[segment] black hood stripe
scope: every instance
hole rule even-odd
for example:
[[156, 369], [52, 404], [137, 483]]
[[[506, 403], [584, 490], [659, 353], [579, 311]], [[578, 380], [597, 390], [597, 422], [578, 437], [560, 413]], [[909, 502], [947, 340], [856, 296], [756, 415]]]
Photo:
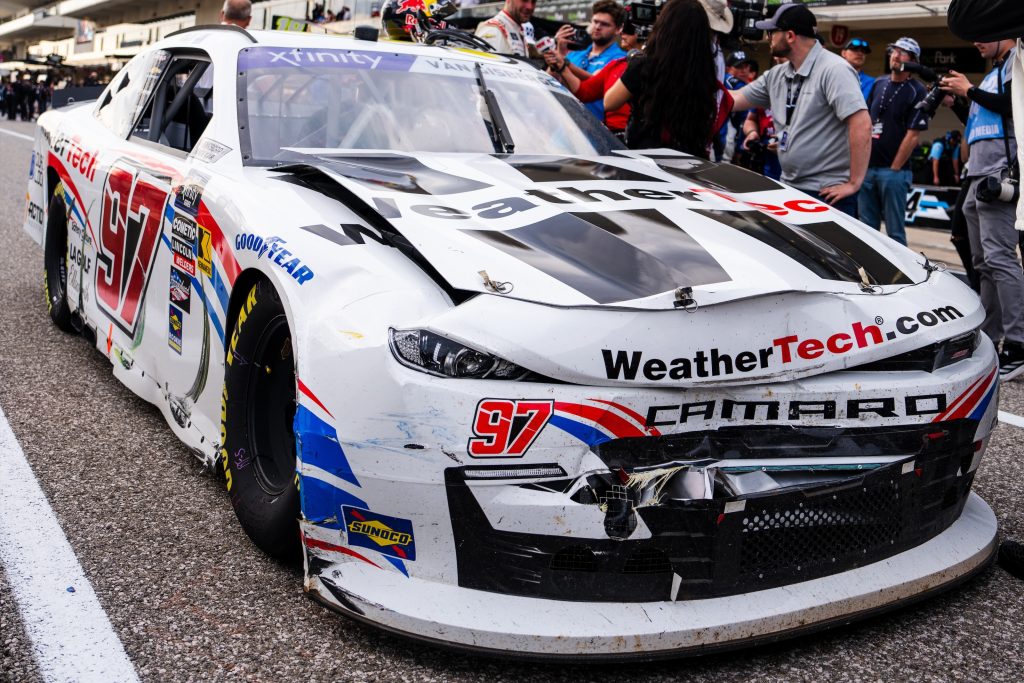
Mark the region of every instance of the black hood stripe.
[[731, 280], [729, 275], [714, 258], [689, 235], [655, 210], [562, 214], [527, 226], [505, 231], [466, 230], [472, 235], [560, 281], [602, 304], [622, 302], [671, 291], [680, 286], [697, 286]]
[[[312, 165], [374, 188], [381, 188], [413, 194], [436, 195], [446, 195], [462, 193], [492, 187], [486, 183], [445, 173], [428, 167], [416, 158], [395, 154], [339, 155], [311, 155], [292, 153], [294, 159], [304, 165]], [[291, 166], [274, 167], [275, 171], [288, 172], [292, 170]]]
[[606, 181], [611, 180], [621, 181], [665, 182], [661, 179], [613, 165], [574, 158], [554, 158], [547, 156], [497, 156], [535, 183], [548, 182]]
[[909, 277], [864, 243], [862, 249], [854, 248], [857, 238], [836, 223], [822, 223], [812, 231], [809, 226], [800, 226], [785, 224], [763, 213], [749, 211], [737, 212], [694, 209], [694, 213], [704, 216], [743, 233], [778, 251], [811, 271], [821, 279], [860, 283], [862, 279], [859, 270], [862, 266], [873, 284], [912, 284]]
[[666, 157], [650, 156], [661, 169], [675, 176], [701, 185], [708, 188], [736, 194], [770, 191], [783, 189], [782, 185], [771, 179], [735, 165], [717, 163], [694, 157]]

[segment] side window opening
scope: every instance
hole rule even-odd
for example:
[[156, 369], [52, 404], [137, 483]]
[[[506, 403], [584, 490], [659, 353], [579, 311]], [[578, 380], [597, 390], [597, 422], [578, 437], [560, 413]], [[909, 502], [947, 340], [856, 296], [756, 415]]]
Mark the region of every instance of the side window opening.
[[118, 74], [103, 95], [94, 114], [101, 123], [119, 137], [126, 139], [137, 118], [140, 110], [147, 101], [170, 55], [163, 49], [139, 55], [131, 60]]
[[205, 130], [212, 115], [212, 64], [206, 59], [191, 56], [174, 58], [166, 69], [150, 100], [136, 124], [133, 135], [146, 140], [184, 152], [190, 152]]

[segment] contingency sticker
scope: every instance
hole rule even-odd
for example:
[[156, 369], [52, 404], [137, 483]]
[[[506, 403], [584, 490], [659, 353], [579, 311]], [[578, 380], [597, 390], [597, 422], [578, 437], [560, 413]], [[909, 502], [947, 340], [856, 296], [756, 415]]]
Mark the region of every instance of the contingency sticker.
[[186, 313], [190, 313], [190, 304], [192, 283], [191, 279], [187, 274], [176, 268], [172, 267], [170, 271], [169, 296], [170, 301]]
[[198, 234], [197, 255], [197, 263], [199, 270], [209, 277], [212, 277], [212, 244], [211, 233], [200, 225]]
[[409, 520], [382, 515], [365, 509], [342, 505], [342, 509], [348, 540], [348, 545], [368, 548], [389, 556], [405, 560], [415, 561], [415, 544], [412, 524]]
[[170, 347], [181, 355], [182, 348], [183, 312], [173, 305], [169, 305], [169, 320], [168, 343]]

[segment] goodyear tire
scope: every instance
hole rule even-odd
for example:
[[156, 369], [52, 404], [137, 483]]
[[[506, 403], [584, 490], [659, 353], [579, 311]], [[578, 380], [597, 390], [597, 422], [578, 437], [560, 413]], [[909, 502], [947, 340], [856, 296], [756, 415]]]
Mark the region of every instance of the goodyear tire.
[[61, 195], [63, 189], [59, 185], [50, 201], [44, 243], [44, 288], [49, 316], [54, 324], [64, 332], [74, 333], [78, 331], [74, 325], [74, 315], [67, 300], [67, 286], [68, 264], [67, 258], [68, 230], [65, 205]]
[[259, 281], [249, 292], [239, 312], [227, 354], [222, 401], [222, 437], [221, 462], [234, 509], [245, 532], [259, 548], [271, 556], [288, 561], [297, 561], [301, 556], [298, 520], [300, 509], [295, 470], [296, 457], [293, 424], [296, 407], [296, 382], [290, 333], [283, 306], [278, 294], [269, 282]]

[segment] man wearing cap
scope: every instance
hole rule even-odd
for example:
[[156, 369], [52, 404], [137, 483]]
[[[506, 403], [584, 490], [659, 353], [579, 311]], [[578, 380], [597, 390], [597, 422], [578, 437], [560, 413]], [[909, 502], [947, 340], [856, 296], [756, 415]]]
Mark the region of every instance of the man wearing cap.
[[[726, 61], [726, 75], [724, 84], [727, 89], [732, 91], [739, 90], [755, 80], [759, 71], [759, 66], [756, 60], [741, 50], [735, 50]], [[724, 146], [724, 157], [736, 163], [740, 161], [739, 157], [745, 157], [747, 153], [737, 143], [742, 141], [742, 132], [743, 126], [749, 111], [734, 109], [728, 120], [728, 125], [724, 127], [719, 134]], [[740, 163], [746, 168], [748, 164]]]
[[872, 53], [868, 42], [861, 38], [851, 38], [845, 45], [840, 55], [856, 70], [860, 82], [862, 93], [867, 101], [875, 78], [864, 73], [863, 69], [866, 59], [867, 54]]
[[928, 128], [928, 116], [915, 106], [928, 95], [925, 87], [902, 68], [903, 63], [920, 61], [920, 47], [913, 38], [902, 37], [889, 46], [891, 74], [877, 78], [867, 99], [872, 126], [871, 152], [868, 169], [857, 201], [861, 220], [875, 229], [880, 229], [883, 215], [888, 236], [906, 246], [905, 217], [907, 199], [912, 183], [910, 158], [919, 141], [919, 132]]
[[789, 60], [772, 68], [752, 83], [734, 94], [734, 109], [743, 110], [759, 107], [773, 110], [783, 181], [851, 215], [856, 215], [857, 203], [856, 196], [866, 173], [870, 143], [871, 123], [855, 72], [844, 59], [825, 50], [815, 38], [816, 18], [804, 4], [786, 3], [779, 7], [772, 18], [755, 24], [756, 29], [769, 31], [772, 57], [785, 57]]

